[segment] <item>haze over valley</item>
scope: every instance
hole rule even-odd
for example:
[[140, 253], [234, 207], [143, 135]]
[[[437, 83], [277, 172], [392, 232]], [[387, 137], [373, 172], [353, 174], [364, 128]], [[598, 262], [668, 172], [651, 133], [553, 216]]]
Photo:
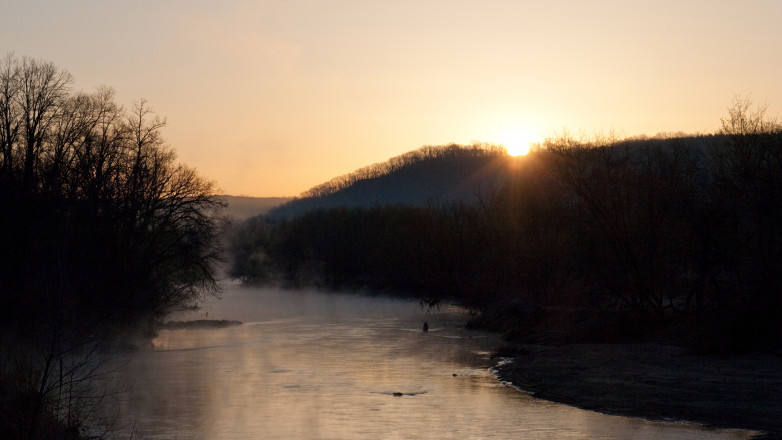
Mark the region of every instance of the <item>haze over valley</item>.
[[542, 439], [773, 439], [782, 436], [782, 121], [781, 2], [712, 0], [616, 2], [463, 1], [254, 0], [137, 2], [7, 0], [0, 8], [0, 439], [38, 440], [137, 439]]

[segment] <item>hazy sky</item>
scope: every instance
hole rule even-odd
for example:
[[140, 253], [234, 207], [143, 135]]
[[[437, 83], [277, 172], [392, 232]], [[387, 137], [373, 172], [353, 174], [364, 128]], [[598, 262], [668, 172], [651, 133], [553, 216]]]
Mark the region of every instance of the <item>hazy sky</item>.
[[478, 142], [505, 142], [515, 132], [542, 137], [564, 129], [589, 132], [614, 130], [622, 135], [715, 131], [734, 95], [751, 95], [756, 103], [767, 103], [773, 116], [782, 106], [782, 0], [529, 1], [319, 0], [259, 1], [217, 0], [0, 0], [0, 56], [9, 52], [51, 61], [74, 74], [76, 89], [90, 91], [102, 84], [113, 86], [122, 105], [144, 97], [170, 123], [163, 133], [182, 160], [217, 182], [225, 193], [264, 196], [292, 196], [331, 178], [425, 145]]

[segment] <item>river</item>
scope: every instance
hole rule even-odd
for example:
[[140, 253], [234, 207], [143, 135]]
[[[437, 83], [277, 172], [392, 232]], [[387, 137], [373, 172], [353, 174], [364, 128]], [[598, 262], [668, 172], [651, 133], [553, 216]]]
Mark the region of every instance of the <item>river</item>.
[[[495, 335], [464, 329], [468, 316], [459, 308], [447, 305], [427, 313], [416, 301], [351, 294], [327, 293], [314, 290], [289, 291], [272, 288], [255, 288], [226, 283], [222, 299], [209, 299], [200, 310], [175, 314], [174, 320], [215, 319], [240, 320], [242, 325], [220, 328], [193, 328], [161, 331], [149, 346], [134, 354], [124, 367], [127, 389], [114, 398], [115, 438], [152, 439], [538, 439], [720, 439], [747, 438], [747, 432], [709, 429], [681, 423], [657, 423], [644, 420], [599, 414], [537, 399], [499, 382], [489, 369], [496, 362], [489, 357], [501, 342]], [[428, 322], [429, 332], [422, 332], [423, 323]]]

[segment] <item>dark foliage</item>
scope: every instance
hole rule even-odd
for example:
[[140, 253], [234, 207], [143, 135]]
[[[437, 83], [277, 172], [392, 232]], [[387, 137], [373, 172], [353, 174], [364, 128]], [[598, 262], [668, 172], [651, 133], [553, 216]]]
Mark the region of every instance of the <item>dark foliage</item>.
[[548, 140], [522, 160], [504, 157], [501, 169], [508, 170], [503, 185], [481, 193], [480, 203], [445, 203], [422, 206], [389, 205], [370, 208], [340, 208], [310, 211], [284, 221], [255, 219], [233, 240], [233, 275], [249, 280], [278, 279], [291, 283], [315, 283], [331, 287], [359, 287], [400, 292], [432, 300], [450, 298], [475, 309], [480, 323], [520, 339], [555, 342], [622, 341], [653, 338], [692, 345], [703, 351], [730, 352], [778, 347], [782, 337], [778, 316], [782, 316], [782, 190], [782, 133], [776, 125], [763, 125], [761, 130], [730, 131], [732, 125], [727, 120], [722, 134], [621, 140], [560, 138]]
[[445, 146], [425, 146], [381, 163], [371, 165], [312, 188], [304, 192], [300, 197], [270, 211], [267, 218], [284, 219], [314, 210], [343, 207], [354, 208], [392, 205], [425, 206], [435, 200], [439, 202], [460, 202], [471, 203], [476, 200], [476, 195], [503, 184], [508, 175], [504, 167], [507, 155], [504, 148], [492, 145], [476, 144], [465, 146], [452, 144]]
[[217, 230], [214, 213], [221, 206], [211, 185], [192, 170], [176, 163], [173, 151], [165, 145], [159, 132], [166, 122], [154, 116], [143, 100], [128, 112], [114, 103], [112, 91], [104, 88], [92, 94], [72, 93], [70, 75], [50, 63], [9, 55], [0, 61], [0, 283], [0, 348], [4, 354], [0, 364], [0, 414], [17, 413], [15, 417], [2, 417], [0, 436], [16, 438], [50, 438], [44, 427], [60, 424], [77, 430], [84, 414], [77, 399], [89, 400], [83, 387], [95, 365], [83, 356], [95, 355], [115, 334], [178, 305], [191, 303], [205, 290], [216, 290], [213, 264], [218, 256], [215, 241]]

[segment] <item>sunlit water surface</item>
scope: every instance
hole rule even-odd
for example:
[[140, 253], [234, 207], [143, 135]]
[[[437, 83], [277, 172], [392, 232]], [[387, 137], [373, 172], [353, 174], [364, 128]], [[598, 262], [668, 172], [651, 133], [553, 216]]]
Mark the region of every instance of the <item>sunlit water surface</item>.
[[[427, 314], [415, 301], [313, 291], [286, 291], [269, 288], [249, 288], [227, 283], [222, 300], [211, 300], [202, 310], [178, 314], [171, 319], [238, 319], [245, 324], [229, 328], [164, 330], [152, 342], [152, 346], [134, 355], [125, 368], [132, 387], [118, 396], [115, 438], [152, 439], [573, 439], [698, 439], [747, 438], [746, 432], [707, 429], [678, 423], [655, 423], [644, 420], [605, 415], [539, 400], [499, 382], [492, 374], [490, 353], [501, 343], [496, 336], [463, 328], [467, 317], [458, 307], [446, 306]], [[421, 332], [424, 321], [429, 321], [429, 333]]]

